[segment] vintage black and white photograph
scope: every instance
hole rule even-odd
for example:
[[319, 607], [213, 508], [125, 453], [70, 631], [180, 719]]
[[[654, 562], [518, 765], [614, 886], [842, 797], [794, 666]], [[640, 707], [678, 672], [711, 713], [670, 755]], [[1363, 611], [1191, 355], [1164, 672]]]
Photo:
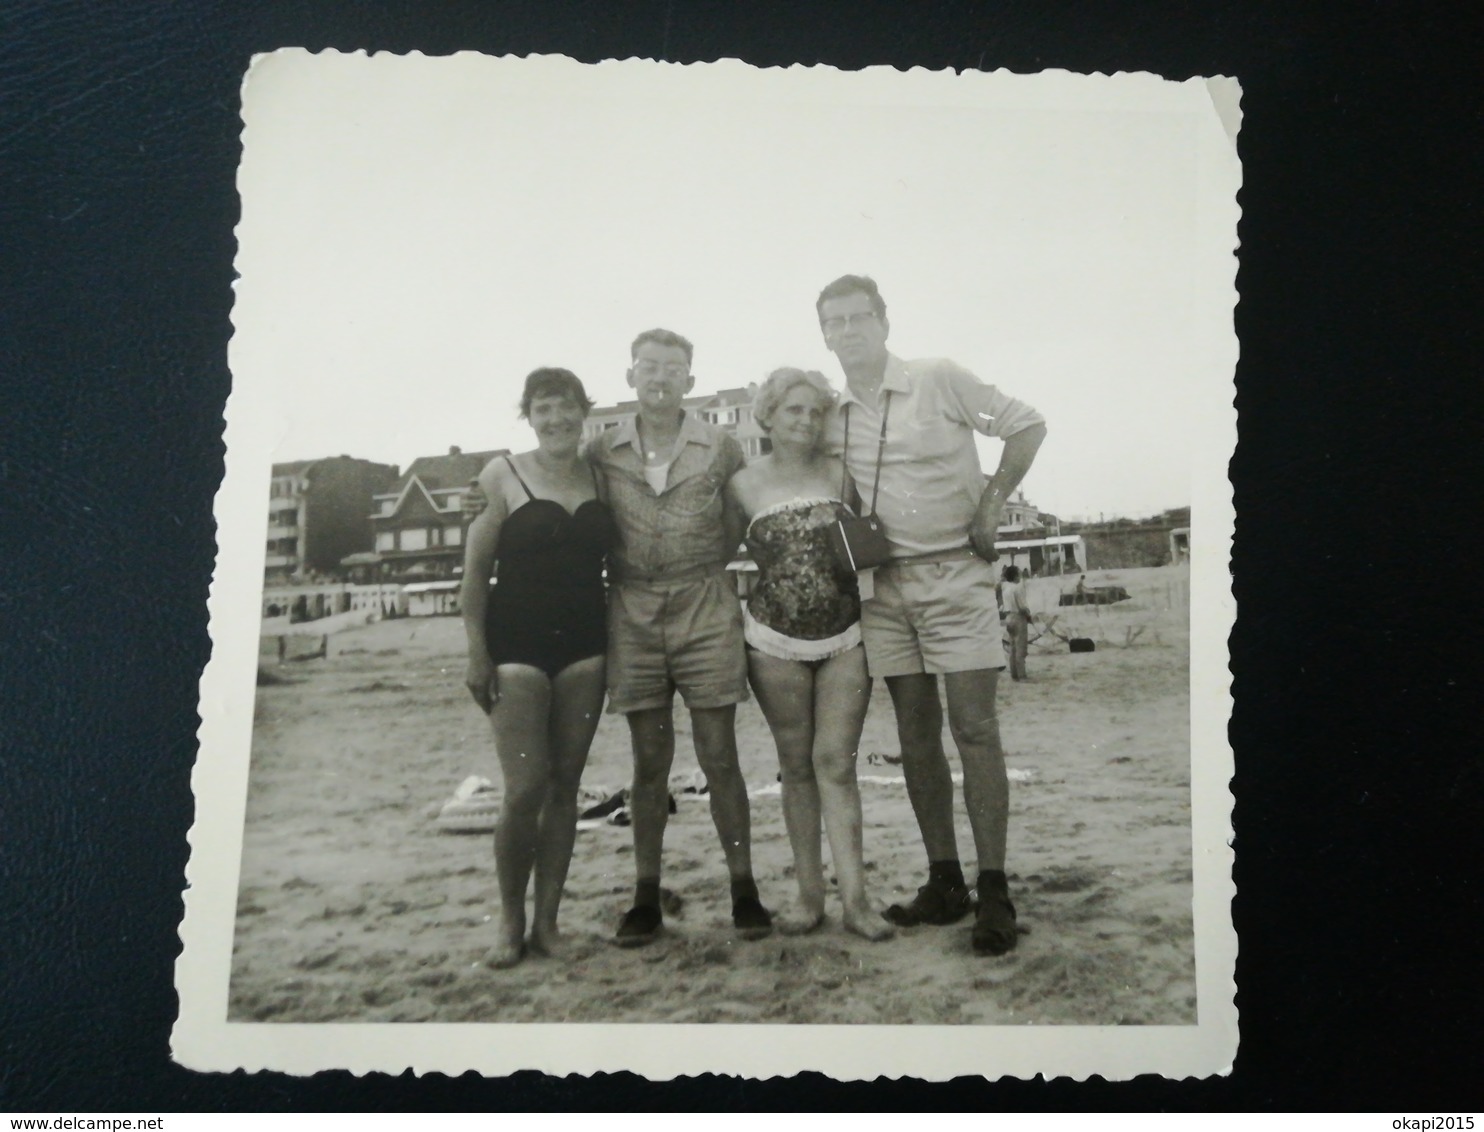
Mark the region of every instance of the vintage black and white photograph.
[[1029, 75], [522, 58], [288, 52], [258, 57], [244, 84], [238, 275], [216, 563], [174, 1055], [192, 1068], [690, 1073], [823, 1071], [837, 1077], [1225, 1072], [1235, 1053], [1226, 637], [1235, 618], [1229, 576], [1239, 98], [1234, 81], [1052, 73]]

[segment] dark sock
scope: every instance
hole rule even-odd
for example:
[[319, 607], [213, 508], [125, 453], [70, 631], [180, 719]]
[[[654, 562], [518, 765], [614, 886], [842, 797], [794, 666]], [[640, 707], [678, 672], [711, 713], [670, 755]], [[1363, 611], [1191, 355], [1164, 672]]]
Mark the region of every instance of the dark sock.
[[660, 894], [660, 882], [658, 878], [640, 878], [636, 884], [636, 891], [634, 903], [635, 907], [652, 907], [657, 908], [661, 907]]
[[965, 882], [960, 861], [956, 859], [930, 862], [929, 873], [930, 882], [935, 882], [948, 887], [960, 888], [965, 887]]
[[999, 895], [1008, 896], [1008, 890], [1006, 874], [1001, 870], [981, 870], [978, 875], [977, 884], [977, 891], [981, 902], [986, 895]]
[[731, 897], [734, 904], [744, 899], [759, 900], [759, 892], [753, 876], [749, 873], [742, 876], [733, 876], [730, 881]]

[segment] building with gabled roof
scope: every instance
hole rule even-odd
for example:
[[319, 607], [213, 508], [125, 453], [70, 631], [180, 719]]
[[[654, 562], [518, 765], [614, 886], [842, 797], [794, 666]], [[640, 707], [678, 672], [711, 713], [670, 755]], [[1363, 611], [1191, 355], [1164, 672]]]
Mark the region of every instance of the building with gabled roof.
[[480, 473], [492, 458], [510, 454], [508, 449], [466, 453], [454, 445], [445, 455], [418, 457], [389, 489], [371, 498], [370, 519], [374, 543], [365, 553], [351, 555], [342, 563], [358, 581], [392, 581], [425, 582], [456, 578], [462, 574], [463, 537], [469, 516], [469, 502]]

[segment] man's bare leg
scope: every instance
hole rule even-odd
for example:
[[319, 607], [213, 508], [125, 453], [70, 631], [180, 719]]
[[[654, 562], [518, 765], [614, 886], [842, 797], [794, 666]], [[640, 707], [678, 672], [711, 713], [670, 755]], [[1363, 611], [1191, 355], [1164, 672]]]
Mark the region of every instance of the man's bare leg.
[[938, 697], [936, 676], [918, 673], [885, 677], [894, 704], [907, 788], [929, 860], [929, 881], [909, 906], [894, 905], [887, 910], [887, 918], [905, 927], [921, 923], [947, 924], [959, 919], [969, 911], [967, 892], [959, 860], [954, 825], [954, 795], [951, 773], [942, 744], [942, 707]]
[[711, 814], [720, 839], [730, 875], [734, 922], [746, 938], [759, 938], [772, 931], [771, 915], [762, 907], [752, 872], [750, 836], [750, 810], [745, 783], [738, 762], [735, 737], [735, 706], [691, 709], [692, 731], [698, 762], [708, 782]]
[[950, 727], [964, 768], [964, 794], [978, 857], [978, 883], [979, 908], [973, 936], [974, 950], [986, 954], [1002, 954], [1016, 946], [1015, 912], [1008, 894], [1005, 872], [1009, 803], [1008, 780], [996, 709], [998, 670], [983, 669], [945, 675]]
[[1009, 799], [1008, 780], [996, 709], [998, 670], [983, 669], [949, 674], [944, 677], [950, 729], [958, 749], [964, 773], [964, 795], [980, 869], [1003, 870], [1006, 856]]
[[675, 749], [672, 707], [668, 704], [663, 707], [631, 712], [627, 715], [631, 736], [634, 771], [629, 806], [635, 852], [636, 882], [635, 904], [620, 926], [616, 942], [625, 946], [641, 945], [653, 939], [662, 922], [659, 900], [659, 884], [664, 833], [668, 818], [668, 781]]

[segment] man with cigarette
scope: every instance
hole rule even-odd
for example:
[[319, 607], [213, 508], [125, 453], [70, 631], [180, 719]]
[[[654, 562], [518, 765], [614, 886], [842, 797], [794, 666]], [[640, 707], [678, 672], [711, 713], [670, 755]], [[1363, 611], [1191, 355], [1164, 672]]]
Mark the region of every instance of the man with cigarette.
[[741, 521], [725, 498], [724, 485], [745, 461], [739, 444], [730, 434], [684, 411], [683, 398], [694, 385], [692, 343], [672, 331], [658, 329], [642, 332], [633, 342], [627, 379], [639, 402], [636, 418], [593, 439], [587, 457], [603, 475], [621, 542], [610, 558], [608, 710], [627, 715], [635, 767], [630, 802], [637, 882], [634, 904], [617, 931], [615, 943], [628, 947], [650, 943], [663, 927], [660, 888], [662, 846], [669, 805], [668, 779], [675, 752], [673, 700], [678, 689], [689, 710], [697, 761], [707, 780], [711, 812], [729, 870], [734, 925], [743, 938], [760, 938], [772, 931], [771, 915], [760, 901], [751, 866], [749, 801], [738, 761], [734, 723], [736, 704], [748, 697], [742, 614], [734, 583], [725, 570], [742, 538]]

